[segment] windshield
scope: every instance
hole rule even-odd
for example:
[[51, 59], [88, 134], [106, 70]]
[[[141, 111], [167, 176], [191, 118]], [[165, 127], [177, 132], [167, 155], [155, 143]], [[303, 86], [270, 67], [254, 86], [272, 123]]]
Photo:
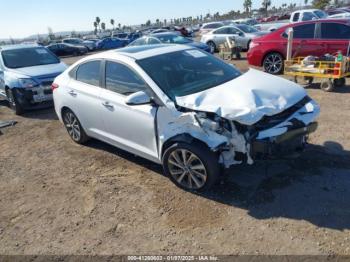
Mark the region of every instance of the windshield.
[[317, 10], [313, 12], [318, 16], [318, 17], [322, 19], [323, 18], [327, 18], [328, 15], [324, 12], [320, 10]]
[[252, 27], [248, 25], [242, 24], [237, 25], [235, 26], [237, 27], [245, 33], [254, 33], [259, 31], [253, 27]]
[[241, 75], [241, 73], [234, 67], [211, 55], [196, 49], [190, 49], [156, 56], [137, 61], [137, 62], [149, 76], [153, 79], [166, 95], [174, 101], [176, 101], [176, 97], [184, 96], [203, 91], [225, 83]]
[[34, 48], [26, 48], [20, 49], [6, 50], [2, 51], [2, 56], [4, 63], [7, 68], [19, 68], [35, 66], [60, 63], [59, 59], [45, 48], [41, 47]]
[[180, 44], [186, 44], [192, 42], [191, 40], [181, 36], [177, 35], [157, 35], [159, 36], [155, 36], [163, 43], [167, 43]]

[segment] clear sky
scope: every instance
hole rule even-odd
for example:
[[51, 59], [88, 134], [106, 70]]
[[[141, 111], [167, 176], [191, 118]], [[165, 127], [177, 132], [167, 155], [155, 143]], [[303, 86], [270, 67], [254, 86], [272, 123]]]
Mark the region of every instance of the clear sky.
[[[209, 12], [213, 13], [217, 11], [221, 13], [234, 9], [243, 9], [243, 0], [59, 0], [55, 1], [47, 0], [0, 0], [0, 38], [19, 37], [24, 37], [39, 33], [47, 33], [47, 28], [50, 27], [55, 31], [90, 30], [94, 29], [92, 25], [96, 15], [100, 17], [102, 21], [106, 23], [107, 27], [110, 26], [109, 20], [112, 18], [118, 23], [131, 25], [145, 23], [149, 18], [153, 21], [158, 18], [162, 21], [169, 18], [195, 16]], [[300, 4], [301, 0], [272, 0], [272, 5], [280, 6], [283, 3], [289, 3], [293, 2]], [[262, 0], [252, 0], [254, 8], [260, 7]]]

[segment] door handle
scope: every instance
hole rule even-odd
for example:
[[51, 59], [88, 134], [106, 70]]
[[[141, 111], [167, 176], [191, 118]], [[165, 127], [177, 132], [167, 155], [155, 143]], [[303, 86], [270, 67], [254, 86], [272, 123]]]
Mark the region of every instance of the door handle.
[[72, 90], [68, 92], [71, 96], [76, 97], [77, 95], [78, 94], [74, 91]]
[[114, 106], [112, 105], [108, 102], [106, 102], [102, 103], [103, 106], [109, 109], [114, 109]]

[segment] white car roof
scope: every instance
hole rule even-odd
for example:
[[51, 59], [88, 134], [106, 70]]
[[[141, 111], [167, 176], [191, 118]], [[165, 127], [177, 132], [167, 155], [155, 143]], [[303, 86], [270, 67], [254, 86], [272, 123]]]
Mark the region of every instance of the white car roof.
[[134, 60], [139, 60], [163, 54], [186, 50], [193, 49], [192, 47], [184, 45], [162, 44], [157, 45], [148, 45], [131, 47], [127, 47], [115, 50], [113, 50], [92, 55], [85, 58], [82, 60], [101, 59], [113, 59], [113, 58], [117, 59], [121, 56], [130, 58]]
[[304, 10], [299, 10], [292, 13], [292, 14], [297, 13], [310, 12], [319, 11], [323, 11], [319, 9], [302, 9]]

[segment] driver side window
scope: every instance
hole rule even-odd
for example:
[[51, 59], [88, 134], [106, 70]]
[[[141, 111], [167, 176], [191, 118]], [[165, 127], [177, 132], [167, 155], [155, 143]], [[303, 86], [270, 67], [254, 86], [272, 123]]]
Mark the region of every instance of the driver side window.
[[111, 91], [124, 95], [129, 95], [135, 93], [139, 91], [147, 91], [147, 85], [141, 77], [135, 72], [126, 66], [122, 64], [115, 62], [107, 61], [106, 64], [105, 78], [106, 84], [106, 88]]

